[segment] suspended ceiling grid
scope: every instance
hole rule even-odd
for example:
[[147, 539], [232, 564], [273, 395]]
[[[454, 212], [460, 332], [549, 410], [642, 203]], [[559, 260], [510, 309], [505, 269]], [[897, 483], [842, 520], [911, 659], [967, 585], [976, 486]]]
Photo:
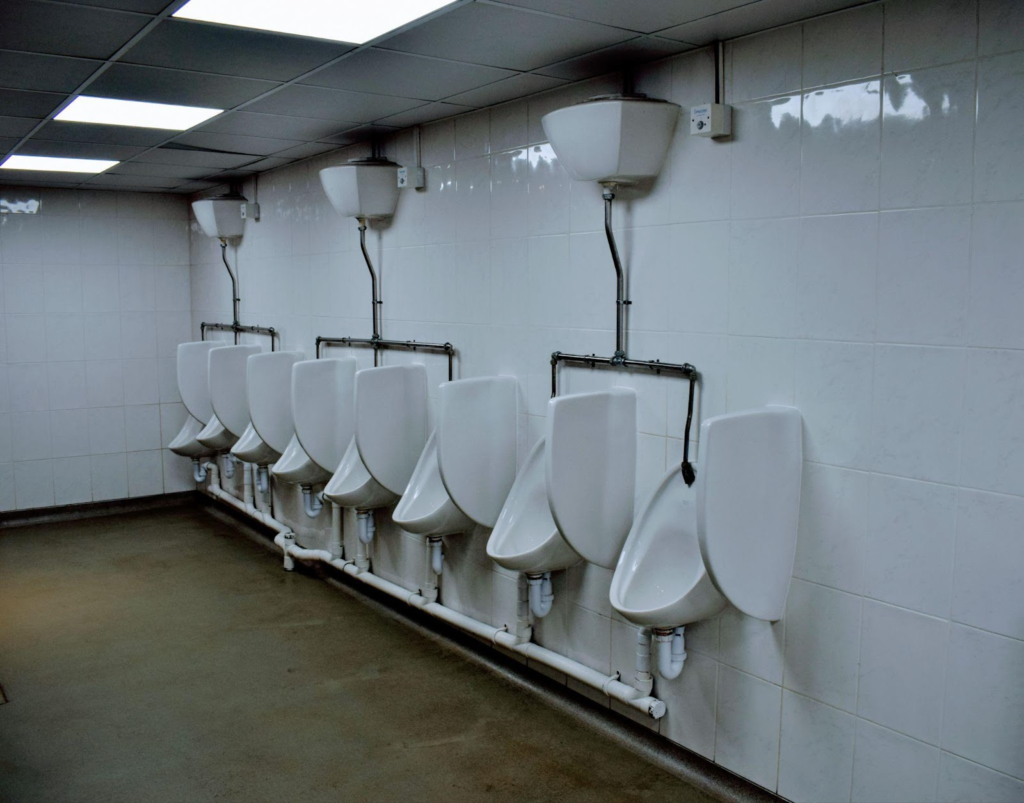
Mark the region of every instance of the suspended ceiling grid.
[[[10, 153], [117, 160], [122, 163], [96, 177], [31, 171], [3, 171], [0, 183], [193, 193], [242, 175], [265, 171], [384, 133], [483, 108], [640, 63], [656, 60], [704, 45], [858, 4], [864, 0], [467, 0], [458, 0], [423, 19], [360, 46], [170, 18], [186, 0], [1, 0], [0, 5], [0, 162]], [[51, 119], [79, 94], [226, 109], [224, 113], [186, 132], [64, 122]]]

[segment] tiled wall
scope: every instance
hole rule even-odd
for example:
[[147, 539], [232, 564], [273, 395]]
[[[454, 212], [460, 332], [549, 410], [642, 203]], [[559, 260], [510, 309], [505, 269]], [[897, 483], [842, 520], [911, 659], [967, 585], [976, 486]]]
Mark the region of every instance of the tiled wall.
[[176, 344], [190, 338], [187, 201], [177, 196], [90, 191], [18, 189], [9, 189], [11, 197], [39, 202], [39, 213], [0, 215], [0, 267], [2, 271], [0, 342], [0, 510], [25, 509], [158, 494], [192, 487], [190, 468], [162, 449], [182, 420], [175, 378]]
[[[1024, 5], [1003, 0], [893, 0], [737, 41], [728, 46], [727, 102], [735, 106], [734, 137], [729, 143], [689, 138], [680, 127], [661, 179], [641, 193], [622, 191], [616, 211], [620, 247], [631, 278], [631, 356], [694, 363], [704, 372], [700, 416], [771, 403], [794, 404], [804, 413], [806, 466], [798, 555], [786, 616], [774, 626], [730, 612], [687, 630], [688, 660], [679, 680], [656, 682], [670, 712], [657, 726], [663, 735], [792, 800], [1024, 800], [1024, 241]], [[554, 107], [620, 87], [614, 80], [597, 81], [423, 128], [426, 192], [403, 191], [394, 222], [370, 236], [383, 279], [385, 336], [453, 341], [460, 349], [459, 376], [514, 373], [522, 387], [521, 457], [542, 431], [553, 349], [608, 354], [613, 349], [614, 277], [603, 237], [599, 187], [570, 181], [544, 139], [539, 118]], [[315, 335], [368, 335], [369, 282], [356, 246], [355, 222], [337, 218], [319, 187], [318, 168], [364, 152], [353, 150], [261, 176], [262, 222], [250, 224], [238, 254], [245, 321], [280, 327], [286, 347], [312, 352]], [[632, 676], [634, 632], [608, 606], [609, 571], [586, 565], [557, 577], [555, 611], [538, 626], [538, 641], [603, 671]], [[570, 370], [562, 375], [568, 393], [622, 382], [640, 392], [638, 498], [680, 457], [686, 386], [676, 380]], [[442, 595], [446, 604], [497, 624], [507, 620], [517, 581], [485, 559], [486, 532], [448, 539]], [[689, 107], [713, 94], [713, 65], [707, 51], [654, 64], [638, 76], [638, 89]], [[215, 244], [193, 229], [192, 326], [230, 310], [229, 291]], [[380, 573], [414, 588], [422, 572], [423, 543], [384, 524], [379, 530], [374, 564]], [[389, 156], [409, 165], [413, 138], [405, 133], [388, 145]], [[424, 357], [436, 382], [442, 378], [440, 359]]]

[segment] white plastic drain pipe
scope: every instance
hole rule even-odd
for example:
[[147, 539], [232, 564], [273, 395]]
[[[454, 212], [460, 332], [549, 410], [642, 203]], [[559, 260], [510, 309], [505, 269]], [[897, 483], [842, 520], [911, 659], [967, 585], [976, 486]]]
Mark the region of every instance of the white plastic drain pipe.
[[364, 545], [369, 546], [372, 542], [374, 537], [375, 531], [374, 515], [373, 510], [359, 510], [357, 513], [358, 537], [359, 541]]
[[539, 575], [527, 575], [530, 612], [537, 618], [543, 618], [549, 613], [552, 607], [554, 597], [550, 571]]
[[207, 465], [201, 462], [200, 458], [192, 458], [193, 470], [193, 476], [194, 480], [197, 484], [205, 482], [207, 478]]
[[655, 637], [658, 647], [658, 671], [660, 676], [667, 680], [676, 679], [681, 673], [686, 657], [684, 642], [684, 627], [679, 627], [672, 630], [655, 630]]
[[224, 455], [224, 465], [223, 474], [226, 479], [233, 479], [235, 472], [235, 459], [233, 455], [229, 453]]
[[323, 508], [322, 494], [314, 494], [310, 485], [301, 485], [300, 488], [303, 500], [305, 515], [310, 518], [317, 518], [320, 514]]
[[204, 469], [209, 478], [209, 485], [206, 491], [213, 497], [237, 509], [270, 528], [279, 534], [288, 534], [294, 538], [291, 528], [287, 525], [275, 519], [271, 515], [256, 508], [253, 502], [254, 498], [250, 467], [246, 466], [244, 473], [243, 492], [243, 499], [241, 500], [224, 490], [220, 483], [220, 474], [219, 469], [215, 462], [205, 464]]
[[431, 537], [428, 541], [428, 547], [431, 569], [435, 575], [440, 576], [443, 571], [443, 543], [441, 537]]
[[[650, 658], [649, 632], [646, 639], [646, 670], [642, 669], [642, 633], [638, 638], [637, 663], [637, 685], [624, 684], [617, 675], [607, 676], [566, 657], [531, 642], [532, 631], [527, 618], [528, 602], [524, 597], [519, 600], [515, 634], [506, 627], [494, 627], [448, 608], [429, 597], [436, 596], [436, 586], [430, 587], [432, 571], [428, 571], [428, 587], [421, 591], [411, 591], [371, 573], [359, 564], [368, 562], [365, 555], [365, 542], [360, 539], [356, 562], [333, 556], [326, 550], [308, 550], [295, 545], [293, 533], [278, 533], [274, 541], [283, 551], [286, 570], [294, 566], [293, 559], [320, 560], [374, 588], [460, 629], [538, 662], [602, 692], [607, 696], [657, 719], [665, 715], [667, 705], [661, 700], [650, 695], [653, 685], [649, 672]], [[340, 523], [340, 517], [332, 517], [332, 531], [336, 520]], [[332, 544], [336, 538], [332, 532]]]

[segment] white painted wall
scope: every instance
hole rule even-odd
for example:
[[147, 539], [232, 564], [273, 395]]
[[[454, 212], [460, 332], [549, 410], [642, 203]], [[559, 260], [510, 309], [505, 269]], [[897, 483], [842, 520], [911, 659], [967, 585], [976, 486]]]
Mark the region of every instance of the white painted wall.
[[39, 213], [0, 215], [0, 267], [2, 271], [0, 342], [0, 511], [160, 494], [193, 487], [188, 470], [162, 448], [175, 434], [182, 418], [175, 377], [176, 345], [190, 338], [188, 200], [172, 195], [18, 188], [3, 191], [5, 196], [40, 202]]

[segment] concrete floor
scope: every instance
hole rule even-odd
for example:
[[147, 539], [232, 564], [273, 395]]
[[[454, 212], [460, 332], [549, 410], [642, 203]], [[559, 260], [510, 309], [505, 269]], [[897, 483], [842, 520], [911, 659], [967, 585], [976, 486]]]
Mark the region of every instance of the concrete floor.
[[472, 800], [482, 798], [527, 801], [668, 800], [706, 803], [711, 799], [415, 632], [315, 578], [281, 570], [280, 559], [199, 509], [181, 508], [125, 516], [0, 530], [0, 681], [10, 702], [0, 705], [0, 801], [167, 801]]

